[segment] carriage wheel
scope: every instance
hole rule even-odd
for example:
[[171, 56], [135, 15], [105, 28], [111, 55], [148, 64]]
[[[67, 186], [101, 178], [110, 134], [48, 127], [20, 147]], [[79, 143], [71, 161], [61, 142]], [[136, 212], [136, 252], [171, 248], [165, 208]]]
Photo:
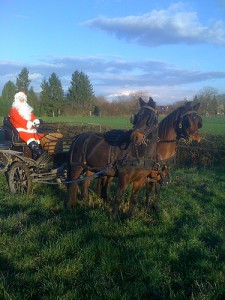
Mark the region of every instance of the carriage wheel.
[[6, 156], [4, 156], [4, 154], [0, 152], [0, 173], [6, 172], [4, 171], [7, 169], [8, 165], [8, 160]]
[[8, 174], [8, 181], [10, 192], [14, 194], [30, 194], [32, 191], [32, 180], [31, 180], [29, 168], [22, 162], [15, 162], [11, 167]]

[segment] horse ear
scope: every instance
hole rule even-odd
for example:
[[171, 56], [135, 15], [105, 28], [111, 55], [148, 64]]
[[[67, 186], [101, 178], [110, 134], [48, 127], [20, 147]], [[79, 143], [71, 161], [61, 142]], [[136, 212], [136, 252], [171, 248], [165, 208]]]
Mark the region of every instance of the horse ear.
[[144, 106], [145, 104], [146, 106], [146, 103], [140, 96], [139, 101], [140, 107]]
[[149, 97], [148, 105], [155, 109], [156, 105], [156, 104], [152, 97]]
[[186, 103], [186, 107], [190, 108], [191, 106], [191, 101], [187, 101]]
[[185, 112], [192, 110], [191, 103], [191, 101], [187, 101], [184, 105], [183, 107]]
[[198, 110], [200, 106], [200, 102], [198, 103], [192, 107], [192, 110], [197, 111], [198, 111]]

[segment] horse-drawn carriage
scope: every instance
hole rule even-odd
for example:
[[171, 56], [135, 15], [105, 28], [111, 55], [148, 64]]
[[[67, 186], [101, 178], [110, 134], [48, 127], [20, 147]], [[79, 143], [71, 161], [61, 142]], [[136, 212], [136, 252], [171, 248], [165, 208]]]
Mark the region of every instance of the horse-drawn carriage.
[[[101, 194], [106, 200], [109, 183], [112, 178], [118, 177], [117, 191], [114, 199], [113, 215], [117, 213], [121, 197], [128, 185], [132, 184], [132, 191], [130, 199], [130, 214], [132, 214], [138, 197], [138, 191], [146, 184], [146, 199], [147, 205], [157, 207], [158, 196], [152, 204], [151, 193], [154, 186], [158, 191], [163, 178], [168, 172], [163, 173], [164, 167], [175, 155], [179, 140], [189, 141], [194, 140], [199, 141], [200, 137], [198, 129], [202, 127], [202, 119], [197, 113], [200, 104], [193, 105], [189, 102], [173, 111], [158, 124], [157, 113], [155, 109], [155, 102], [150, 98], [148, 104], [140, 98], [140, 109], [133, 121], [133, 129], [128, 131], [112, 130], [108, 134], [104, 133], [86, 132], [65, 138], [62, 136], [46, 135], [42, 147], [48, 151], [48, 156], [39, 163], [32, 158], [32, 154], [27, 145], [18, 139], [18, 135], [6, 117], [0, 133], [0, 154], [0, 171], [5, 172], [10, 191], [14, 193], [31, 193], [33, 182], [55, 182], [68, 184], [68, 196], [65, 202], [66, 207], [77, 205], [77, 195], [80, 177], [87, 173], [90, 177], [101, 173], [102, 179]], [[88, 188], [90, 184], [89, 178], [83, 184], [82, 195], [84, 199], [88, 194]], [[122, 140], [117, 138], [122, 135]]]
[[16, 193], [31, 194], [34, 182], [55, 182], [62, 183], [66, 178], [66, 158], [71, 142], [71, 138], [66, 138], [59, 132], [49, 132], [49, 129], [46, 123], [42, 131], [44, 131], [45, 135], [41, 142], [42, 147], [47, 153], [44, 159], [39, 163], [32, 158], [32, 152], [28, 146], [20, 139], [17, 131], [10, 122], [8, 117], [5, 117], [3, 121], [3, 125], [0, 131], [0, 172], [4, 172], [9, 186], [10, 192], [15, 194]]

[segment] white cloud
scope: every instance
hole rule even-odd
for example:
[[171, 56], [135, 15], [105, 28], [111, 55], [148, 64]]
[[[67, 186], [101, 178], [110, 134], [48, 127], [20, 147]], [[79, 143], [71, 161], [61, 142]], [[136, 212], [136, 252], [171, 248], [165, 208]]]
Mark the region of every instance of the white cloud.
[[[77, 70], [81, 70], [87, 74], [90, 80], [93, 85], [96, 96], [100, 95], [106, 97], [110, 95], [121, 94], [127, 94], [128, 91], [132, 92], [141, 91], [151, 94], [153, 90], [158, 99], [164, 99], [164, 91], [173, 91], [175, 97], [183, 98], [186, 97], [184, 85], [197, 84], [209, 85], [209, 82], [218, 79], [225, 79], [225, 72], [219, 71], [204, 71], [192, 69], [183, 69], [167, 63], [163, 61], [147, 60], [128, 61], [121, 59], [115, 59], [107, 60], [101, 57], [54, 57], [48, 61], [32, 64], [28, 64], [0, 61], [0, 89], [9, 80], [15, 81], [18, 75], [25, 66], [28, 70], [31, 81], [31, 85], [35, 91], [40, 91], [40, 86], [43, 79], [48, 79], [54, 71], [61, 80], [65, 93], [69, 86], [73, 72]], [[182, 97], [178, 93], [179, 90], [184, 92]], [[192, 94], [188, 91], [187, 95]]]
[[103, 16], [87, 21], [84, 24], [89, 27], [95, 29], [99, 29], [109, 33], [112, 33], [120, 39], [124, 39], [130, 42], [150, 47], [162, 45], [175, 44], [196, 44], [205, 43], [221, 45], [225, 45], [225, 21], [219, 20], [212, 24], [201, 24], [196, 11], [188, 11], [182, 4], [178, 3], [170, 6], [167, 10], [152, 10], [151, 12], [141, 15], [111, 18]]

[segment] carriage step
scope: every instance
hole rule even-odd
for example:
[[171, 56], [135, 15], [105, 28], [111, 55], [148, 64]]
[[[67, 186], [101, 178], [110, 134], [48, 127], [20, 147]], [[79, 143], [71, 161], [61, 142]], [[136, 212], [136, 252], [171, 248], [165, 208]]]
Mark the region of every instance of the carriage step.
[[51, 159], [52, 156], [47, 152], [43, 152], [40, 157], [37, 158], [36, 162], [38, 165], [43, 164], [44, 164], [48, 163]]

